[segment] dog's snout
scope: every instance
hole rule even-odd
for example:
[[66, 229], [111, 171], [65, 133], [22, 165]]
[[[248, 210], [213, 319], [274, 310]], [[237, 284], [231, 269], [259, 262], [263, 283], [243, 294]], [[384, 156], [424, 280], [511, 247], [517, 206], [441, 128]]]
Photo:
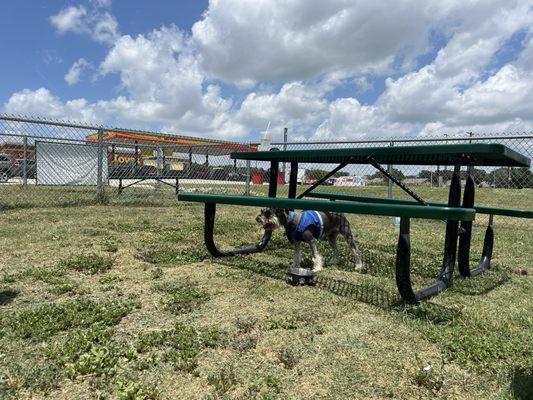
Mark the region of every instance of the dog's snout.
[[261, 223], [262, 222], [260, 217], [258, 215], [256, 218], [256, 222]]

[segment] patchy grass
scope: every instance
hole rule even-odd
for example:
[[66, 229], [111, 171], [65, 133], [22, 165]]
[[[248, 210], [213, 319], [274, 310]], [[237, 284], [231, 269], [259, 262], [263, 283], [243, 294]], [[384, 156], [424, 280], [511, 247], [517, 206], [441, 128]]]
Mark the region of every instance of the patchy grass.
[[0, 322], [0, 326], [4, 335], [35, 341], [41, 340], [58, 332], [68, 330], [73, 328], [86, 327], [95, 324], [106, 326], [115, 325], [123, 317], [127, 314], [131, 307], [123, 304], [116, 304], [112, 302], [100, 303], [87, 299], [78, 299], [62, 303], [52, 303], [13, 312], [6, 315]]
[[192, 373], [198, 365], [198, 357], [202, 349], [216, 346], [221, 334], [215, 330], [199, 331], [192, 327], [177, 322], [172, 329], [141, 335], [137, 344], [137, 352], [144, 353], [158, 349], [162, 350], [162, 361], [169, 363], [177, 370]]
[[203, 260], [207, 257], [207, 253], [202, 247], [186, 248], [181, 249], [166, 245], [153, 246], [139, 252], [139, 258], [147, 262], [157, 265], [167, 266], [184, 265], [199, 262]]
[[86, 255], [77, 255], [67, 259], [61, 261], [60, 266], [73, 270], [90, 274], [96, 274], [105, 272], [111, 268], [114, 262], [113, 258], [107, 256], [103, 256], [95, 253], [91, 253]]
[[116, 253], [118, 250], [118, 244], [115, 238], [111, 236], [104, 236], [100, 241], [100, 245], [102, 246], [103, 250], [112, 253]]
[[[391, 218], [349, 216], [366, 264], [366, 273], [355, 272], [348, 247], [340, 242], [340, 266], [324, 268], [316, 287], [292, 287], [284, 281], [286, 267], [292, 260], [292, 250], [281, 234], [275, 234], [265, 253], [213, 260], [202, 245], [203, 213], [202, 205], [176, 203], [172, 196], [153, 199], [152, 207], [142, 206], [134, 189], [119, 199], [109, 195], [109, 206], [86, 205], [78, 207], [48, 208], [44, 202], [37, 208], [14, 208], [0, 213], [0, 379], [0, 398], [54, 398], [183, 399], [380, 398], [527, 399], [532, 397], [533, 355], [531, 351], [533, 321], [531, 317], [533, 221], [496, 218], [496, 245], [491, 272], [465, 281], [456, 275], [454, 287], [418, 307], [399, 304], [394, 279], [396, 236]], [[417, 287], [430, 282], [441, 267], [444, 225], [440, 222], [414, 221], [412, 225], [412, 280]], [[216, 243], [223, 249], [250, 244], [262, 237], [253, 208], [220, 206], [217, 218]], [[531, 191], [479, 191], [480, 202], [529, 208], [533, 201]], [[474, 225], [472, 267], [479, 258], [486, 218], [480, 215]], [[442, 193], [423, 188], [420, 195], [433, 200], [443, 200]], [[320, 243], [320, 250], [329, 258], [328, 244]], [[304, 250], [305, 263], [310, 263], [309, 250]], [[364, 193], [377, 194], [378, 188], [368, 188]]]
[[190, 282], [179, 283], [175, 282], [165, 282], [154, 286], [154, 289], [159, 292], [164, 293], [160, 301], [164, 308], [174, 314], [191, 312], [209, 299], [209, 294], [204, 290], [197, 287], [197, 285]]

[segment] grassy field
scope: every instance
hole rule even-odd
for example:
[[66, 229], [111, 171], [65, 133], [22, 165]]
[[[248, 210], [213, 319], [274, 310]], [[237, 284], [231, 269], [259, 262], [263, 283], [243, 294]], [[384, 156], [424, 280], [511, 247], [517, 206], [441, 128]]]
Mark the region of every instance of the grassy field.
[[[13, 199], [25, 189], [11, 188], [1, 196], [0, 239], [0, 398], [238, 399], [367, 399], [371, 398], [522, 399], [533, 398], [533, 315], [531, 303], [533, 291], [533, 221], [496, 219], [496, 246], [491, 272], [468, 281], [457, 278], [453, 288], [419, 306], [402, 306], [396, 293], [393, 272], [397, 237], [390, 217], [349, 216], [366, 264], [365, 273], [355, 272], [346, 246], [342, 244], [340, 266], [325, 268], [316, 287], [291, 287], [282, 280], [293, 253], [281, 233], [275, 235], [265, 253], [228, 259], [210, 259], [203, 245], [203, 206], [175, 202], [169, 192], [163, 199], [133, 191], [118, 198], [110, 195], [107, 205], [71, 201], [51, 190], [49, 200], [29, 195], [23, 208]], [[442, 222], [413, 221], [412, 232], [414, 282], [417, 286], [429, 282], [441, 266], [444, 226]], [[219, 207], [217, 237], [222, 247], [250, 244], [262, 235], [254, 219], [257, 210], [241, 207]], [[532, 208], [533, 198], [531, 191], [479, 190], [480, 203]], [[475, 224], [473, 264], [479, 257], [486, 217], [479, 215]], [[428, 199], [443, 200], [444, 192], [422, 187], [419, 192]], [[383, 188], [367, 188], [365, 194], [383, 194]], [[326, 260], [330, 252], [322, 246]], [[72, 200], [81, 198], [72, 191]]]

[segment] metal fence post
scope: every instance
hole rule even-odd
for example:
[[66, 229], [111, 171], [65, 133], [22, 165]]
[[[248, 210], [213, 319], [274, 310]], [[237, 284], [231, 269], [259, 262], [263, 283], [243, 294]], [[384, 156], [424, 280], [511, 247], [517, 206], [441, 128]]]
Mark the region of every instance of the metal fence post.
[[23, 177], [23, 187], [27, 187], [27, 163], [28, 159], [27, 155], [28, 151], [28, 140], [27, 136], [24, 136], [23, 141], [23, 171], [22, 169]]
[[160, 179], [162, 179], [163, 174], [164, 162], [164, 153], [163, 148], [159, 147], [157, 148], [156, 149], [157, 161], [156, 176], [157, 178], [155, 184], [155, 190], [160, 190], [162, 186]]
[[251, 171], [251, 162], [250, 160], [246, 160], [246, 174], [245, 191], [245, 195], [248, 196], [250, 195], [250, 189]]
[[[387, 197], [390, 198], [392, 198], [392, 192], [393, 184], [392, 180], [388, 179]], [[387, 167], [387, 169], [388, 173], [392, 175], [393, 171], [393, 165], [389, 164]], [[392, 140], [390, 143], [390, 147], [392, 147], [394, 146], [394, 142]]]
[[97, 167], [97, 201], [101, 203], [104, 201], [103, 173], [103, 129], [98, 129], [98, 144]]

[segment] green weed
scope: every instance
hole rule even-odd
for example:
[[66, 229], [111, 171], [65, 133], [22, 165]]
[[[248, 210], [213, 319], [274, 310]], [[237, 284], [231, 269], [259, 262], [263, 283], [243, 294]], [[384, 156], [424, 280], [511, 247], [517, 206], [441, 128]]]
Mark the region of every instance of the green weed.
[[105, 251], [112, 253], [114, 253], [118, 251], [118, 244], [115, 238], [110, 236], [105, 236], [100, 240], [100, 244], [104, 250]]
[[147, 385], [141, 382], [133, 381], [125, 379], [118, 381], [117, 386], [117, 398], [120, 400], [154, 400], [159, 398], [159, 392], [156, 387], [151, 385]]
[[157, 291], [163, 293], [163, 295], [160, 301], [164, 308], [174, 314], [191, 312], [209, 299], [209, 294], [205, 291], [197, 287], [194, 283], [188, 282], [184, 283], [172, 282], [164, 282], [166, 283], [157, 284], [153, 287]]
[[91, 274], [95, 274], [104, 272], [110, 269], [114, 262], [113, 258], [107, 256], [103, 256], [95, 253], [89, 253], [91, 254], [74, 256], [68, 259], [61, 261], [59, 265], [68, 269], [71, 269], [80, 272]]
[[108, 284], [115, 283], [123, 281], [123, 278], [117, 275], [104, 275], [99, 278], [99, 283], [106, 285]]
[[157, 348], [163, 350], [163, 361], [169, 363], [177, 370], [188, 372], [194, 371], [198, 364], [198, 356], [203, 349], [216, 346], [221, 338], [221, 333], [216, 330], [211, 330], [199, 331], [191, 327], [178, 322], [173, 329], [164, 331], [149, 333], [141, 336], [137, 344], [137, 350], [142, 353], [148, 351], [153, 348]]
[[9, 335], [20, 338], [34, 340], [43, 340], [53, 334], [75, 328], [84, 327], [88, 327], [94, 324], [99, 324], [105, 326], [111, 326], [117, 323], [134, 307], [133, 303], [122, 304], [115, 302], [96, 302], [92, 300], [84, 299], [77, 299], [62, 303], [52, 303], [13, 312], [4, 317], [0, 322], [0, 327]]
[[52, 294], [59, 295], [69, 293], [77, 291], [75, 290], [80, 286], [76, 283], [71, 281], [64, 281], [64, 282], [52, 284], [48, 289], [48, 292]]
[[146, 250], [142, 250], [139, 254], [139, 258], [147, 262], [158, 265], [183, 265], [202, 261], [207, 257], [207, 253], [202, 247], [198, 246], [194, 248], [182, 249], [166, 246], [158, 246]]

